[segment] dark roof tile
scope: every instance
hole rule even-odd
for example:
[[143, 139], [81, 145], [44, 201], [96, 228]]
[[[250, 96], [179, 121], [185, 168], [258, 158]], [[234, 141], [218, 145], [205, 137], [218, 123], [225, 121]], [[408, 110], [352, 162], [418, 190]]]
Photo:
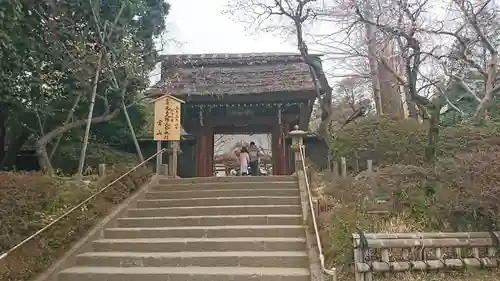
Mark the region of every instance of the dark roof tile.
[[167, 55], [162, 65], [162, 80], [154, 87], [158, 90], [166, 91], [176, 95], [232, 94], [249, 94], [275, 92], [300, 91], [307, 91], [314, 90], [314, 84], [311, 78], [308, 65], [304, 63], [300, 54], [288, 53], [250, 53], [246, 54], [205, 54], [183, 55]]

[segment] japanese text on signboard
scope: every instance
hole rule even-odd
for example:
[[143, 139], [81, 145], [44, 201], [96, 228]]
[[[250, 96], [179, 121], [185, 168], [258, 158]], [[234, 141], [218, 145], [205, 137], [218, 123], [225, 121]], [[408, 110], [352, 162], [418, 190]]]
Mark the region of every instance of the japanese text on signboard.
[[181, 105], [179, 101], [172, 99], [167, 97], [167, 98], [162, 99], [155, 102], [155, 113], [154, 140], [180, 140], [180, 107]]

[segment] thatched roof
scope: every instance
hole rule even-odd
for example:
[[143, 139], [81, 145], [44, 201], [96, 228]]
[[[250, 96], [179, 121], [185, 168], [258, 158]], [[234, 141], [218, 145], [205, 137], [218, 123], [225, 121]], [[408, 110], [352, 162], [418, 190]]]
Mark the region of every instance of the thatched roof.
[[189, 95], [242, 94], [252, 94], [276, 92], [314, 91], [314, 85], [310, 75], [309, 68], [303, 61], [300, 54], [288, 53], [248, 53], [246, 54], [208, 54], [186, 55], [167, 55], [162, 64], [162, 80], [155, 87], [155, 91], [168, 92], [178, 96]]

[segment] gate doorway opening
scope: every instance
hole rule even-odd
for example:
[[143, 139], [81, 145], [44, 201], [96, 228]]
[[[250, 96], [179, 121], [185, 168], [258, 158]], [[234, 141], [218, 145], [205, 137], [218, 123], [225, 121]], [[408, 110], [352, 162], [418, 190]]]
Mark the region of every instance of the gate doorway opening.
[[213, 157], [214, 165], [214, 176], [220, 177], [227, 176], [233, 176], [240, 175], [241, 171], [240, 166], [240, 152], [243, 147], [249, 149], [251, 143], [253, 142], [259, 153], [258, 157], [257, 166], [255, 170], [258, 175], [272, 175], [272, 148], [271, 150], [272, 136], [269, 134], [216, 134], [214, 137], [214, 153]]

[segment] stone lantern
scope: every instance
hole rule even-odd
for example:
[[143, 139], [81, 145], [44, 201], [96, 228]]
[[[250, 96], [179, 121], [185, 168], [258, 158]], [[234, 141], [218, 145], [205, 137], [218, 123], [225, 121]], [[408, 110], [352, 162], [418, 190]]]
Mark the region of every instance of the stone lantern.
[[300, 130], [298, 125], [295, 125], [293, 130], [288, 133], [287, 137], [291, 138], [292, 142], [291, 149], [294, 154], [295, 172], [303, 167], [302, 166], [300, 151], [300, 147], [302, 146], [302, 150], [305, 154], [304, 148], [303, 141], [304, 136], [307, 135], [307, 132]]

